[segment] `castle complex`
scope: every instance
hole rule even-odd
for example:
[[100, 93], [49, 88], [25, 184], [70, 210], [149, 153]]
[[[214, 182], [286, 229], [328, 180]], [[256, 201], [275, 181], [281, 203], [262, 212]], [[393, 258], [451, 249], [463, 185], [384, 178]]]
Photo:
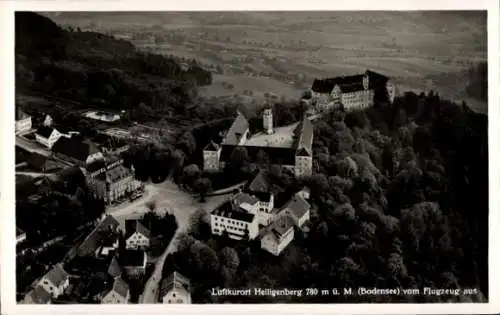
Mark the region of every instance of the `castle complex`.
[[249, 162], [257, 164], [265, 157], [268, 163], [272, 165], [279, 165], [293, 171], [296, 176], [307, 176], [312, 174], [312, 158], [313, 126], [309, 119], [305, 118], [300, 122], [285, 126], [277, 127], [273, 127], [273, 114], [271, 108], [265, 108], [262, 117], [263, 118], [249, 121], [240, 111], [220, 145], [211, 142], [203, 149], [204, 167], [204, 171], [218, 171], [223, 168], [230, 159], [234, 149], [240, 147], [245, 149]]
[[323, 111], [329, 111], [342, 106], [346, 110], [350, 110], [361, 109], [373, 106], [377, 102], [381, 102], [392, 103], [396, 94], [396, 90], [395, 86], [387, 76], [368, 70], [363, 74], [321, 79], [315, 79], [311, 88], [311, 100], [318, 110]]

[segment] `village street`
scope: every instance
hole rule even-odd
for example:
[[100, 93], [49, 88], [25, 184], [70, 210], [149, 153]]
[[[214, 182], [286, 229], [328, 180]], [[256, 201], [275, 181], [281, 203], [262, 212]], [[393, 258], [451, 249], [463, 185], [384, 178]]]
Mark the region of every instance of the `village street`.
[[191, 216], [200, 208], [209, 212], [229, 198], [229, 195], [224, 195], [207, 197], [205, 203], [200, 203], [198, 199], [194, 198], [188, 193], [179, 189], [177, 185], [170, 180], [157, 184], [146, 184], [144, 195], [139, 199], [134, 202], [108, 208], [107, 213], [113, 215], [120, 223], [123, 227], [126, 219], [131, 219], [140, 218], [144, 213], [148, 211], [147, 204], [153, 201], [156, 205], [156, 212], [160, 214], [167, 211], [175, 215], [178, 224], [178, 228], [172, 240], [165, 251], [157, 260], [153, 274], [146, 283], [143, 294], [140, 298], [140, 303], [157, 303], [157, 298], [164, 262], [168, 254], [176, 251], [177, 245], [177, 237], [188, 229]]

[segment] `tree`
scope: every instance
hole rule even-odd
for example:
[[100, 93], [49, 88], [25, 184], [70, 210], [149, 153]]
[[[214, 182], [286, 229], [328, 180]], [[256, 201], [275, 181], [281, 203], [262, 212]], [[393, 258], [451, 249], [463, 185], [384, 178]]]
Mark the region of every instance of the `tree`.
[[235, 271], [238, 267], [240, 262], [239, 263], [239, 258], [237, 252], [233, 248], [225, 246], [221, 251], [219, 255], [220, 257], [221, 264], [222, 264]]
[[230, 169], [235, 170], [241, 171], [242, 168], [248, 164], [248, 153], [246, 149], [246, 148], [239, 146], [235, 148], [234, 148], [231, 154], [229, 164]]
[[194, 191], [200, 195], [200, 201], [203, 202], [205, 201], [205, 197], [207, 193], [211, 192], [212, 188], [212, 184], [209, 178], [204, 177], [196, 179], [193, 185]]

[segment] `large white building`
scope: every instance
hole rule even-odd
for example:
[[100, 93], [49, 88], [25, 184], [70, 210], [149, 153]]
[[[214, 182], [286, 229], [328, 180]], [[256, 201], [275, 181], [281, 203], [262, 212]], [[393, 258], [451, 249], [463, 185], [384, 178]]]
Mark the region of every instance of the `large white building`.
[[212, 234], [221, 235], [225, 232], [227, 232], [229, 237], [233, 239], [239, 240], [245, 237], [249, 239], [255, 239], [257, 236], [259, 231], [258, 222], [258, 216], [248, 212], [246, 210], [234, 205], [232, 201], [229, 200], [224, 203], [213, 211], [211, 213], [211, 228]]
[[377, 102], [385, 102], [392, 103], [396, 94], [396, 87], [387, 76], [368, 70], [363, 74], [321, 79], [315, 79], [311, 88], [311, 102], [316, 105], [317, 109], [321, 111], [329, 111], [333, 109], [342, 107], [346, 110], [350, 110], [361, 109], [373, 106]]
[[50, 149], [51, 149], [56, 142], [60, 139], [62, 135], [57, 129], [47, 126], [43, 125], [38, 128], [35, 134], [36, 141], [46, 147]]
[[258, 221], [259, 225], [268, 226], [273, 219], [275, 215], [274, 208], [274, 195], [270, 193], [263, 193], [255, 192], [251, 194], [241, 192], [234, 195], [232, 199], [233, 205], [242, 209], [248, 212], [257, 216]]
[[258, 164], [262, 162], [264, 156], [267, 160], [267, 163], [281, 166], [292, 170], [297, 177], [312, 175], [312, 159], [313, 125], [309, 119], [305, 118], [300, 122], [285, 126], [277, 127], [273, 127], [273, 115], [271, 109], [265, 108], [261, 119], [247, 118], [240, 111], [220, 145], [211, 142], [203, 149], [204, 165], [204, 170], [209, 171], [218, 171], [224, 167], [231, 159], [233, 151], [237, 148], [243, 148], [250, 163]]

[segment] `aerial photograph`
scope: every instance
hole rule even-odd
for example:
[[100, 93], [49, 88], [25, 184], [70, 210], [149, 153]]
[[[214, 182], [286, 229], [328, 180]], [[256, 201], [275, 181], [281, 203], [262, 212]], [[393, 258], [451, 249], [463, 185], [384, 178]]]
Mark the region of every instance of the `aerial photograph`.
[[488, 48], [486, 11], [358, 11], [58, 12], [16, 11], [15, 16], [15, 165], [16, 295], [18, 304], [139, 304], [406, 303], [489, 303], [488, 260]]

